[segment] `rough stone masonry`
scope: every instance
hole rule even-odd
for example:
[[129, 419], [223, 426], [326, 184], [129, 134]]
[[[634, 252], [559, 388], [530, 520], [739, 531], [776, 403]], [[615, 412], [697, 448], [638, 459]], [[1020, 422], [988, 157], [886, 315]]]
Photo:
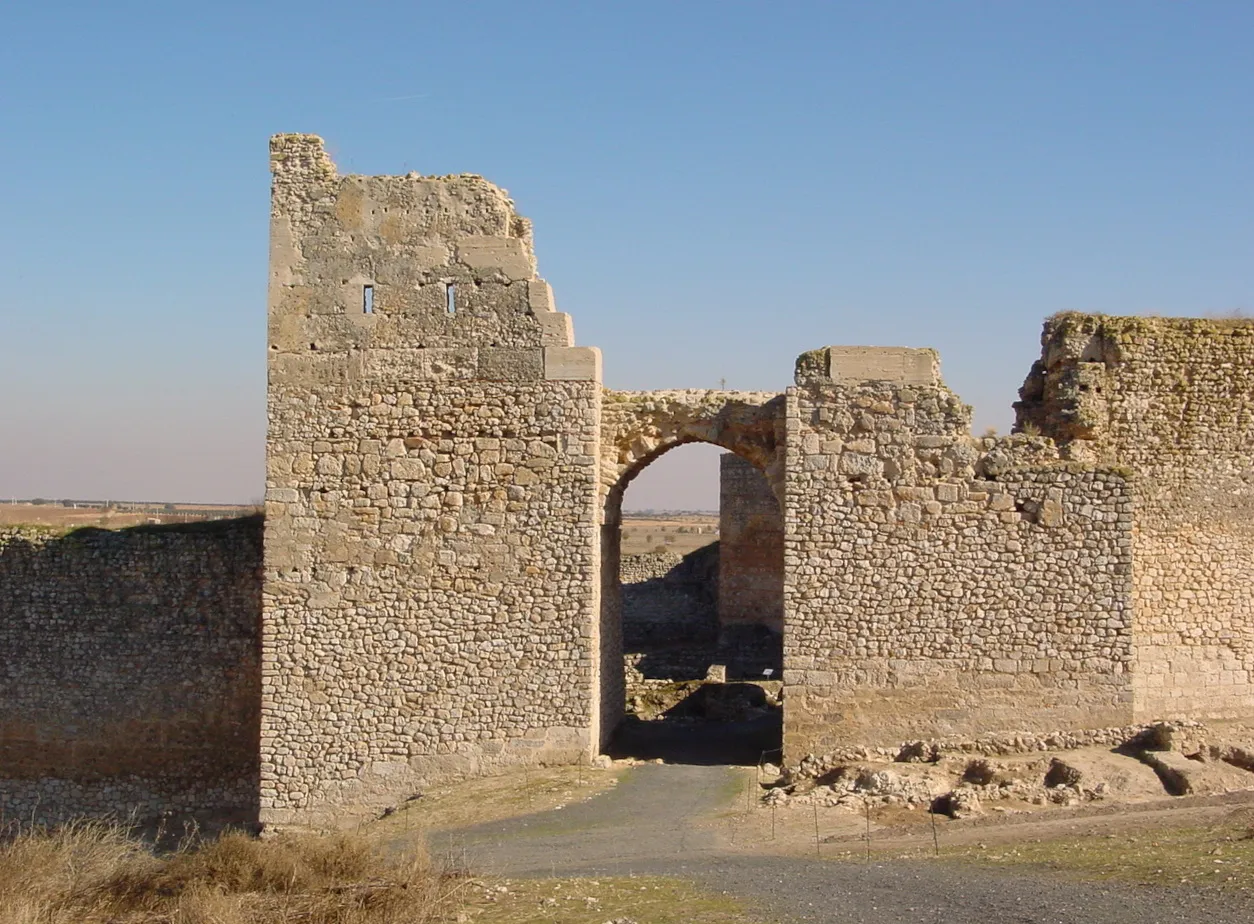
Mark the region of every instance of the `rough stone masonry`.
[[140, 527], [122, 530], [82, 529], [64, 536], [48, 529], [9, 527], [0, 531], [0, 820], [51, 823], [86, 814], [145, 819], [165, 813], [211, 813], [217, 819], [244, 823], [257, 818], [262, 564], [262, 525], [260, 516], [213, 523]]
[[1062, 315], [1049, 319], [1009, 437], [973, 437], [968, 407], [944, 385], [930, 349], [826, 347], [802, 354], [784, 394], [710, 391], [616, 392], [602, 388], [600, 352], [574, 344], [571, 322], [536, 271], [531, 228], [504, 192], [479, 176], [340, 176], [315, 135], [272, 138], [267, 494], [260, 587], [255, 526], [193, 539], [126, 532], [87, 540], [0, 535], [0, 795], [13, 810], [53, 805], [48, 814], [225, 806], [254, 812], [265, 823], [319, 823], [393, 803], [436, 779], [513, 765], [584, 760], [602, 749], [624, 710], [624, 670], [618, 534], [624, 488], [658, 456], [689, 441], [717, 444], [756, 468], [778, 508], [759, 553], [741, 543], [752, 589], [782, 629], [785, 761], [850, 745], [892, 745], [911, 738], [1115, 727], [1158, 718], [1250, 717], [1254, 700], [1254, 322]]
[[555, 311], [550, 287], [536, 275], [530, 228], [503, 191], [479, 177], [340, 177], [315, 136], [285, 135], [272, 142], [268, 473], [263, 634], [261, 796], [266, 821], [305, 820], [340, 805], [392, 799], [428, 778], [518, 762], [573, 761], [600, 744], [598, 625], [600, 356], [596, 349], [573, 347], [570, 317]]
[[574, 760], [601, 747], [622, 713], [623, 675], [618, 529], [624, 487], [657, 456], [688, 441], [717, 443], [758, 468], [782, 509], [782, 608], [786, 755], [922, 735], [1118, 725], [1168, 709], [1175, 715], [1233, 714], [1252, 707], [1248, 489], [1254, 328], [1244, 324], [1059, 317], [1046, 324], [1044, 357], [1025, 384], [1018, 435], [983, 440], [970, 434], [970, 410], [941, 382], [936, 354], [924, 349], [829, 347], [802, 355], [788, 393], [612, 392], [601, 388], [599, 353], [573, 346], [571, 325], [536, 272], [530, 227], [503, 192], [477, 176], [339, 177], [317, 137], [285, 134], [272, 141], [271, 370], [262, 718], [262, 814], [271, 821], [307, 819], [345, 805], [391, 799], [433, 776], [521, 762]]

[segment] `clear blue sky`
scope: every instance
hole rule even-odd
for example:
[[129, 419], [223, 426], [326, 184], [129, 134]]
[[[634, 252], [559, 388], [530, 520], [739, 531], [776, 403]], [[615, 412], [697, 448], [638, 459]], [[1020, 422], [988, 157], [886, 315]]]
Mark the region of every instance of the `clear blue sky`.
[[[1214, 2], [586, 2], [109, 4], [19, 1], [0, 7], [0, 255], [0, 494], [245, 501], [263, 493], [267, 136], [283, 130], [323, 134], [343, 173], [478, 172], [506, 187], [535, 225], [540, 268], [575, 321], [577, 341], [602, 347], [609, 387], [784, 388], [797, 352], [830, 343], [936, 346], [948, 384], [976, 407], [977, 426], [1008, 427], [1016, 389], [1037, 353], [1041, 319], [1058, 310], [1202, 315], [1254, 311], [1254, 3]], [[682, 449], [656, 464], [628, 494], [636, 506], [708, 507], [716, 494], [710, 453]]]

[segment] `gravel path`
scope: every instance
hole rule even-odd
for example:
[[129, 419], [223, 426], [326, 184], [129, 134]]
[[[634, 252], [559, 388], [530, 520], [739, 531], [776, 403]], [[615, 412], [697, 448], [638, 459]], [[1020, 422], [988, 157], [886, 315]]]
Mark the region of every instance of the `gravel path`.
[[429, 841], [433, 854], [451, 857], [477, 871], [502, 875], [532, 875], [557, 874], [589, 864], [653, 859], [719, 851], [724, 845], [716, 824], [702, 823], [702, 819], [733, 799], [741, 789], [741, 772], [734, 768], [650, 764], [631, 769], [614, 789], [587, 801], [556, 810], [434, 834]]
[[766, 856], [727, 856], [723, 855], [660, 863], [605, 866], [583, 870], [590, 875], [661, 874], [691, 879], [708, 888], [747, 899], [766, 921], [836, 924], [1096, 924], [1250, 924], [1254, 919], [1254, 903], [1248, 897], [1220, 895], [1214, 891], [1072, 882], [1028, 873], [978, 869], [957, 864], [898, 861], [880, 865]]
[[750, 902], [763, 920], [779, 922], [960, 924], [1161, 924], [1186, 921], [1192, 924], [1251, 924], [1254, 920], [1254, 896], [1188, 887], [1156, 887], [1077, 882], [1024, 870], [991, 870], [952, 862], [902, 861], [866, 863], [732, 852], [733, 827], [716, 812], [735, 803], [743, 772], [731, 767], [646, 764], [629, 771], [615, 789], [586, 802], [558, 810], [438, 834], [430, 841], [435, 854], [451, 856], [482, 873], [510, 876], [662, 874], [683, 877]]

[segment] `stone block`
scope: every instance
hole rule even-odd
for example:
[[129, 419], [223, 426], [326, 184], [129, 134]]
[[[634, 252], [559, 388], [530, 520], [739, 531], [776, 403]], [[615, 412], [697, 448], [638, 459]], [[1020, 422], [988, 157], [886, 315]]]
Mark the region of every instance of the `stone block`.
[[545, 347], [544, 352], [544, 379], [556, 381], [589, 381], [600, 382], [602, 377], [601, 354], [599, 349], [594, 347]]
[[995, 494], [990, 497], [989, 508], [992, 510], [1001, 512], [1008, 511], [1013, 511], [1015, 508], [1015, 500], [1013, 496], [1006, 494]]
[[1063, 520], [1063, 506], [1058, 502], [1051, 500], [1046, 500], [1041, 504], [1036, 516], [1036, 522], [1045, 527], [1056, 527], [1062, 524]]
[[528, 302], [530, 310], [537, 315], [556, 311], [555, 302], [551, 286], [545, 281], [541, 279], [534, 279], [527, 282], [528, 292]]
[[460, 239], [456, 244], [457, 260], [467, 266], [477, 275], [491, 275], [498, 272], [513, 280], [530, 280], [534, 273], [534, 260], [527, 252], [523, 241], [517, 238], [485, 236], [473, 236]]
[[937, 386], [941, 384], [938, 355], [934, 350], [897, 347], [857, 347], [833, 346], [828, 348], [830, 378], [838, 384], [852, 385], [872, 381], [883, 381], [910, 386]]
[[558, 312], [536, 314], [541, 330], [541, 343], [547, 347], [573, 347], [574, 340], [572, 320], [569, 314]]
[[504, 381], [535, 381], [546, 377], [545, 351], [534, 348], [513, 349], [493, 348], [479, 349], [478, 378], [483, 380]]
[[395, 381], [471, 379], [477, 375], [479, 367], [478, 349], [471, 347], [429, 348], [410, 348], [397, 347], [387, 350], [366, 350], [363, 362], [363, 375], [369, 379], [387, 382]]
[[873, 455], [846, 452], [839, 457], [838, 470], [843, 474], [870, 475], [879, 475], [883, 470], [883, 461]]
[[449, 349], [428, 349], [422, 350], [420, 373], [422, 378], [428, 380], [446, 380], [472, 377], [471, 369], [477, 372], [479, 358], [477, 348], [453, 348]]

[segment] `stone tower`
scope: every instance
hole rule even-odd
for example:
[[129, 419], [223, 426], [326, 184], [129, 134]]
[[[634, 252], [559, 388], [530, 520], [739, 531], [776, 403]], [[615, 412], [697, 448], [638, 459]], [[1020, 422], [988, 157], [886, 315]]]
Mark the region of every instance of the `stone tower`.
[[600, 354], [574, 345], [569, 316], [555, 311], [550, 287], [537, 276], [530, 227], [503, 190], [477, 176], [340, 176], [316, 135], [278, 135], [271, 141], [272, 191], [269, 303], [269, 365], [261, 760], [261, 820], [273, 823], [329, 817], [338, 805], [386, 804], [432, 777], [538, 760], [574, 761], [598, 742], [597, 526]]

